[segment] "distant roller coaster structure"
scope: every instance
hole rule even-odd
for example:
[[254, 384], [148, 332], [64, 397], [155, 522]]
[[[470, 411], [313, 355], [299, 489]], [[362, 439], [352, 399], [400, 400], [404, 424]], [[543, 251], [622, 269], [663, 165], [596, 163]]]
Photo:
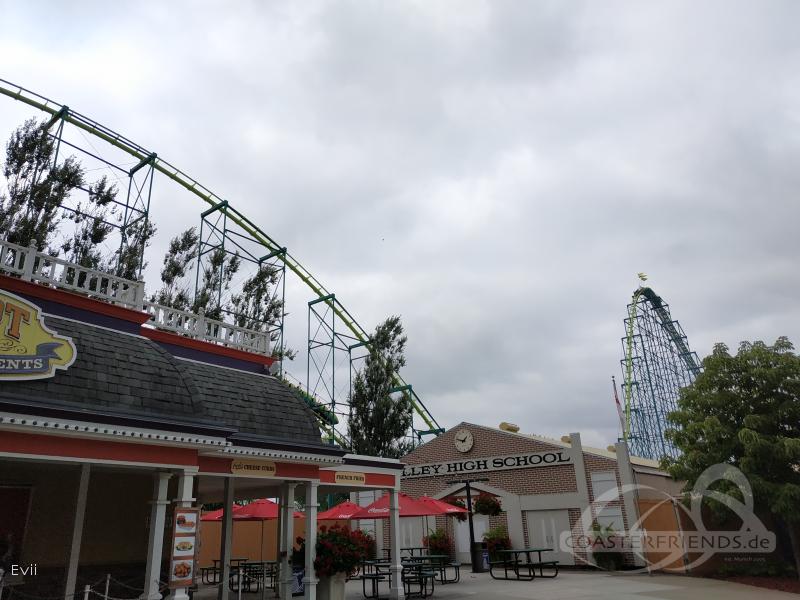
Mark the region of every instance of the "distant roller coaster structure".
[[678, 321], [672, 318], [668, 304], [649, 287], [639, 287], [634, 293], [624, 321], [626, 335], [622, 338], [623, 356], [621, 363], [623, 374], [622, 390], [625, 403], [624, 436], [633, 455], [659, 460], [665, 456], [675, 456], [678, 450], [665, 438], [665, 431], [669, 426], [667, 419], [668, 413], [675, 410], [680, 389], [691, 384], [701, 371], [701, 366], [696, 353], [690, 350], [687, 338]]
[[[75, 150], [115, 176], [121, 190], [127, 188], [124, 200], [114, 201], [119, 207], [120, 221], [113, 224], [119, 238], [120, 250], [129, 243], [128, 236], [137, 222], [149, 219], [155, 175], [161, 175], [176, 183], [205, 204], [205, 209], [198, 212], [200, 228], [197, 267], [199, 273], [204, 259], [211, 250], [220, 248], [254, 265], [275, 265], [280, 271], [280, 277], [274, 291], [285, 297], [285, 276], [288, 269], [312, 292], [307, 309], [308, 333], [306, 382], [290, 381], [315, 413], [328, 440], [348, 447], [346, 423], [352, 380], [368, 350], [370, 342], [369, 335], [334, 293], [330, 291], [282, 245], [231, 204], [153, 152], [84, 115], [16, 84], [0, 79], [0, 94], [34, 108], [50, 116], [44, 126], [55, 143], [56, 162], [60, 152]], [[409, 437], [415, 444], [425, 437], [444, 432], [416, 391], [396, 372], [392, 394], [408, 394], [415, 414]], [[269, 331], [275, 334], [276, 348], [283, 353], [285, 308], [276, 323], [269, 323]], [[105, 142], [104, 150], [98, 150], [92, 140]], [[81, 135], [68, 135], [69, 128]], [[77, 213], [76, 207], [62, 206]]]

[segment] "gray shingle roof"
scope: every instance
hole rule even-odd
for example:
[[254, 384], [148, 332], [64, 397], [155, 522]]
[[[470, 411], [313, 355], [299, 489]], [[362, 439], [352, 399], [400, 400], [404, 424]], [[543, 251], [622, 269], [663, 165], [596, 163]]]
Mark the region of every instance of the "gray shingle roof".
[[215, 420], [237, 428], [239, 432], [302, 442], [320, 442], [320, 432], [313, 413], [286, 385], [274, 378], [207, 364], [176, 360], [188, 379], [198, 387], [207, 416]]
[[66, 406], [87, 410], [105, 410], [188, 423], [203, 422], [231, 428], [245, 434], [267, 438], [289, 440], [300, 443], [321, 445], [320, 434], [313, 414], [289, 388], [274, 378], [203, 363], [179, 360], [150, 339], [47, 315], [44, 320], [50, 328], [73, 339], [77, 350], [74, 364], [65, 371], [59, 371], [50, 379], [3, 382], [0, 386], [0, 397], [25, 398], [29, 403], [54, 401]]

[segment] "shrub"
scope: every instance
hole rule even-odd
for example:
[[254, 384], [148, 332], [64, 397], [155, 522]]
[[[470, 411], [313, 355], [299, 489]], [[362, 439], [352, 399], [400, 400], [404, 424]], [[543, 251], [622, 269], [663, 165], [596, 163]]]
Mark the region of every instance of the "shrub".
[[505, 527], [500, 526], [491, 529], [485, 532], [482, 539], [487, 543], [487, 548], [489, 555], [492, 560], [498, 560], [497, 552], [500, 550], [504, 550], [511, 549], [511, 542]]
[[318, 577], [329, 577], [337, 573], [353, 574], [363, 560], [369, 559], [374, 552], [374, 540], [367, 534], [359, 530], [352, 531], [348, 528], [336, 525], [329, 528], [322, 526], [320, 530], [316, 546], [316, 557], [314, 563], [315, 572]]
[[453, 546], [452, 541], [444, 529], [440, 528], [423, 538], [423, 545], [428, 547], [430, 553], [432, 554], [449, 555]]
[[610, 571], [614, 571], [622, 569], [624, 562], [624, 553], [613, 548], [622, 548], [622, 540], [610, 526], [604, 527], [595, 521], [592, 525], [591, 531], [593, 535], [592, 547], [594, 559], [598, 567]]

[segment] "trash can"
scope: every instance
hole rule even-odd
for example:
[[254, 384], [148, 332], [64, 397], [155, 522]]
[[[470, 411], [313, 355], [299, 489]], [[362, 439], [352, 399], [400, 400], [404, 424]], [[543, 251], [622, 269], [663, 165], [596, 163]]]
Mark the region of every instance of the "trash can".
[[474, 542], [471, 547], [471, 556], [472, 572], [479, 573], [487, 572], [489, 567], [488, 562], [488, 551], [486, 542]]

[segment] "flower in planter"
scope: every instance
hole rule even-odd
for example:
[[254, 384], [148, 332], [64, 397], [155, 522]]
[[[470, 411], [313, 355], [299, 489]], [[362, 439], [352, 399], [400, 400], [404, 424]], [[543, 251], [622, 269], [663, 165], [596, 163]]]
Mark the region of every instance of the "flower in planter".
[[450, 555], [453, 544], [451, 537], [446, 532], [444, 529], [440, 528], [423, 538], [423, 545], [426, 546], [431, 554]]
[[511, 542], [507, 530], [503, 527], [494, 527], [483, 534], [483, 539], [487, 544], [487, 549], [490, 557], [494, 560], [498, 559], [497, 551], [511, 549]]
[[476, 513], [491, 516], [498, 516], [502, 511], [502, 507], [500, 501], [494, 496], [487, 493], [481, 492], [473, 502], [473, 511]]
[[369, 535], [359, 530], [352, 531], [348, 528], [337, 525], [329, 528], [321, 526], [316, 547], [316, 557], [314, 563], [315, 571], [318, 577], [330, 577], [338, 573], [353, 574], [362, 561], [374, 555], [375, 542]]

